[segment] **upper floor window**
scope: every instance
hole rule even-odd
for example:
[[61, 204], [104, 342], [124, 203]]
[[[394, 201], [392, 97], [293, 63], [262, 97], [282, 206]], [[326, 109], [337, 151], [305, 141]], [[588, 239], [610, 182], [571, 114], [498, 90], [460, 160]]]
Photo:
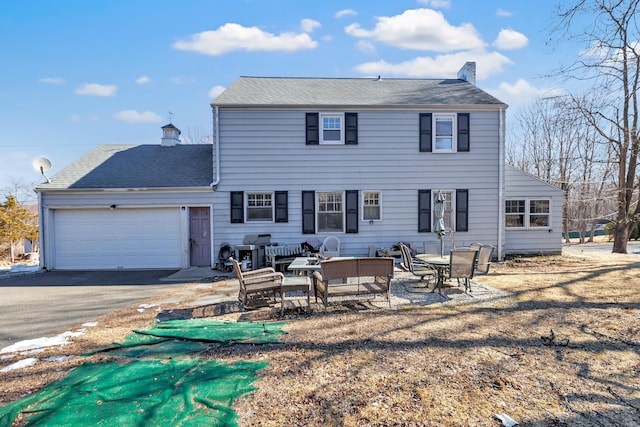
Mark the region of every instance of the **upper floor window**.
[[434, 114], [433, 121], [434, 119], [435, 137], [435, 145], [434, 152], [452, 152], [456, 150], [455, 139], [454, 137], [455, 133], [454, 114]]
[[419, 116], [419, 151], [424, 152], [443, 153], [462, 152], [466, 152], [470, 151], [470, 113], [421, 113]]
[[343, 144], [344, 142], [343, 114], [325, 113], [321, 113], [320, 116], [322, 128], [320, 144]]
[[547, 199], [516, 199], [505, 201], [505, 221], [506, 227], [519, 228], [549, 227], [550, 221], [550, 201]]
[[358, 145], [358, 113], [348, 112], [321, 112], [319, 113], [306, 113], [305, 126], [306, 136], [305, 134], [306, 145]]
[[247, 200], [246, 203], [246, 218], [247, 222], [269, 222], [273, 221], [273, 194], [269, 192], [270, 193], [246, 193]]
[[362, 220], [367, 221], [377, 221], [381, 220], [381, 191], [362, 191]]

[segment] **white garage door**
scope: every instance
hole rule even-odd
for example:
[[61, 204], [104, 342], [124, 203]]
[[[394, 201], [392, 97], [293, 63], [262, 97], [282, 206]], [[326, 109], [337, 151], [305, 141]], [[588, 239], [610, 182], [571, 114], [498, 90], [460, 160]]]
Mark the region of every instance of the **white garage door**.
[[73, 269], [164, 268], [180, 268], [180, 218], [178, 209], [134, 209], [118, 208], [111, 210], [107, 209], [85, 210], [55, 210], [54, 215], [54, 269]]

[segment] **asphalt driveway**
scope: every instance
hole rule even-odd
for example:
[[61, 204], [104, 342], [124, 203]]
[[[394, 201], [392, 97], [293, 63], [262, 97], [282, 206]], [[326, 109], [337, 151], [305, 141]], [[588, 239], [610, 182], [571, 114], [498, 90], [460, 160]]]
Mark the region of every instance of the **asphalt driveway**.
[[177, 270], [140, 270], [136, 271], [55, 271], [10, 278], [0, 279], [0, 350], [19, 341], [56, 335], [111, 311], [181, 287], [186, 283], [194, 282], [193, 278], [188, 276], [183, 280], [163, 281]]

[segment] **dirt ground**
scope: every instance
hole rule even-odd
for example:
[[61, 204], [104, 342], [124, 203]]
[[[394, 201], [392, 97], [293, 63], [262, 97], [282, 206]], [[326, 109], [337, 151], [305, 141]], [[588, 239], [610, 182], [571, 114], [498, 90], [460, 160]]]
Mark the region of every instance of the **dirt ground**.
[[[521, 258], [492, 265], [490, 275], [478, 277], [482, 282], [510, 293], [509, 297], [469, 305], [408, 306], [393, 310], [361, 306], [337, 307], [328, 313], [291, 313], [285, 317], [287, 333], [278, 344], [213, 346], [203, 357], [228, 361], [245, 360], [270, 362], [256, 380], [257, 391], [235, 402], [242, 426], [500, 426], [495, 414], [506, 414], [524, 426], [640, 426], [640, 256], [583, 252], [551, 257]], [[98, 319], [98, 325], [66, 346], [50, 348], [37, 356], [78, 355], [121, 341], [134, 328], [145, 328], [154, 323], [159, 314], [153, 310], [137, 311], [138, 304]], [[71, 368], [85, 362], [109, 359], [107, 353], [88, 357], [77, 357], [0, 374], [0, 406], [13, 401], [64, 375]], [[260, 321], [279, 320], [269, 311], [221, 314], [221, 307], [191, 307], [187, 304], [171, 312], [177, 316]], [[0, 360], [0, 369], [11, 361]]]

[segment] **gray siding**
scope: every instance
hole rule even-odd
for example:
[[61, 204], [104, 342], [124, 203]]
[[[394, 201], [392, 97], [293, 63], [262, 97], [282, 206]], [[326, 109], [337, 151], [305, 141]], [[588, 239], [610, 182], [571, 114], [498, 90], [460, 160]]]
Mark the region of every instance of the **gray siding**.
[[505, 228], [505, 254], [560, 254], [562, 250], [562, 216], [563, 194], [561, 190], [508, 165], [505, 171], [505, 198], [510, 199], [534, 199], [538, 198], [545, 199], [550, 199], [551, 222], [549, 228], [539, 229], [515, 229]]
[[[339, 234], [344, 254], [366, 255], [369, 245], [385, 247], [401, 241], [422, 245], [422, 241], [434, 239], [434, 233], [417, 233], [417, 189], [469, 189], [469, 231], [455, 234], [457, 246], [477, 241], [498, 244], [499, 182], [499, 111], [471, 111], [471, 152], [447, 154], [420, 153], [418, 145], [418, 114], [430, 110], [340, 110], [358, 113], [358, 145], [350, 146], [305, 145], [305, 113], [318, 110], [228, 110], [221, 108], [219, 135], [221, 171], [221, 181], [214, 195], [214, 213], [215, 247], [222, 242], [238, 243], [245, 234], [271, 232], [273, 241], [288, 243], [321, 242], [327, 234], [303, 235], [301, 229], [301, 191], [378, 190], [382, 192], [383, 221], [371, 223], [360, 221], [358, 234]], [[229, 195], [230, 191], [289, 191], [289, 222], [280, 224], [229, 224]]]

